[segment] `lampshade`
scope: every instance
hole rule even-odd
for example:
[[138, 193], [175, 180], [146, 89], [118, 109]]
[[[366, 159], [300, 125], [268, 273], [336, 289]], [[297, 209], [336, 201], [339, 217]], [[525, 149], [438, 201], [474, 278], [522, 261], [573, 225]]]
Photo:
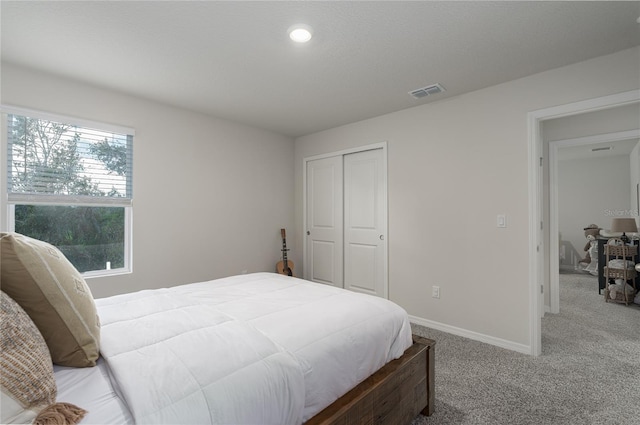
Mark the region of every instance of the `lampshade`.
[[632, 233], [633, 232], [638, 232], [636, 221], [634, 218], [612, 218], [611, 232], [621, 232], [625, 233], [628, 232]]

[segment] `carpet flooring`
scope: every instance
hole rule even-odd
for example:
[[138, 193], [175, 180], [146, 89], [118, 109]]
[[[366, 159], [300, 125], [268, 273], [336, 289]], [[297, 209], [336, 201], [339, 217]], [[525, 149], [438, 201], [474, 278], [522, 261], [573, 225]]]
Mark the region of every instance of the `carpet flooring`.
[[560, 314], [546, 314], [542, 321], [542, 356], [534, 357], [416, 325], [413, 326], [413, 333], [436, 340], [436, 392], [435, 413], [429, 417], [418, 415], [410, 425], [452, 424], [531, 425], [557, 424], [562, 425], [640, 425], [640, 306], [605, 303], [603, 296], [598, 294], [597, 278], [586, 274], [560, 274]]

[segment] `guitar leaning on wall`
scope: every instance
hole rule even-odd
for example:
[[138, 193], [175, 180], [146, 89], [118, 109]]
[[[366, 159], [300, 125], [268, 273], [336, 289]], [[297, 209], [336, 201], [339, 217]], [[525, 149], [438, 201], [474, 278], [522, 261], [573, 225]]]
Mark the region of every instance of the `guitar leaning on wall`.
[[282, 245], [282, 260], [277, 263], [276, 267], [277, 273], [290, 276], [293, 276], [293, 270], [294, 266], [293, 262], [287, 259], [287, 252], [288, 250], [286, 246], [286, 234], [285, 229], [281, 229]]

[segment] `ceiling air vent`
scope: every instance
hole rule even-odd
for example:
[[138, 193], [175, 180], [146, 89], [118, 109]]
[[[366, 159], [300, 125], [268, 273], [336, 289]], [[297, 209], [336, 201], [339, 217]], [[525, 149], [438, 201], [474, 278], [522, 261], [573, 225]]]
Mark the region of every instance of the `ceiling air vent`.
[[436, 84], [417, 89], [408, 93], [414, 98], [419, 99], [423, 98], [427, 96], [436, 94], [446, 91], [440, 84]]

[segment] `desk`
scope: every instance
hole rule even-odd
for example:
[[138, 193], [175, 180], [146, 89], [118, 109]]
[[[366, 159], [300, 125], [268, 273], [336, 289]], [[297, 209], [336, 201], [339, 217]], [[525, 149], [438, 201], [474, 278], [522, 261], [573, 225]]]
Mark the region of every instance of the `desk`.
[[[608, 242], [609, 238], [600, 236], [597, 238], [598, 246], [598, 274], [599, 294], [601, 294], [604, 289], [606, 285], [606, 280], [604, 274], [604, 269], [606, 260], [605, 255], [604, 245]], [[635, 280], [636, 288], [640, 288], [640, 275], [637, 275]], [[637, 254], [633, 260], [636, 264], [640, 263], [640, 255]], [[634, 239], [629, 243], [633, 245], [638, 245], [639, 241], [636, 239]]]

